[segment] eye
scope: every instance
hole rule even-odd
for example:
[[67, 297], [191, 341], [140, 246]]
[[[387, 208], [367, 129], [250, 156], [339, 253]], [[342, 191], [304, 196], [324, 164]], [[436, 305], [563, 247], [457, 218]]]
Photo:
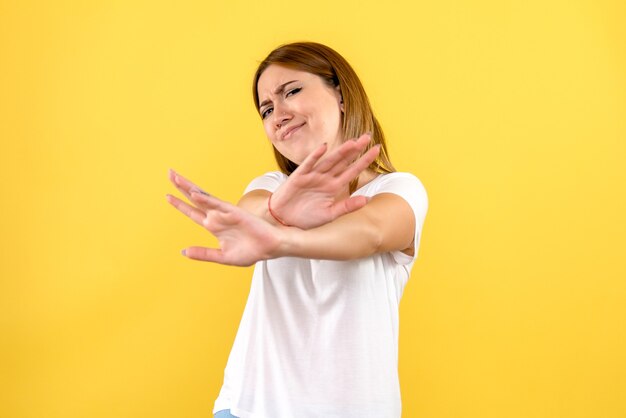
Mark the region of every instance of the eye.
[[285, 96], [288, 97], [294, 94], [300, 93], [299, 92], [303, 89], [301, 88], [295, 88], [288, 91]]
[[270, 115], [273, 110], [273, 108], [269, 107], [265, 109], [261, 114], [262, 119], [264, 119]]

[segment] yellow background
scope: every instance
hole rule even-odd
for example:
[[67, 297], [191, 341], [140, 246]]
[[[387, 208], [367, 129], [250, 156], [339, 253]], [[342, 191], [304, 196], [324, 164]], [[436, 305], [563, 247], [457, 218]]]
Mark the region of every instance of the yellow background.
[[223, 370], [248, 292], [251, 270], [192, 262], [178, 254], [185, 246], [215, 242], [166, 203], [164, 194], [173, 192], [166, 175], [171, 166], [225, 200], [236, 201], [249, 179], [275, 167], [251, 100], [250, 81], [257, 63], [277, 44], [303, 39], [326, 43], [347, 57], [360, 75], [388, 137], [395, 167], [418, 175], [429, 191], [430, 203], [420, 254], [401, 304], [400, 367], [404, 417], [445, 418], [626, 417], [626, 221], [626, 6], [622, 0], [369, 2], [328, 0], [307, 2], [1, 1], [0, 5], [1, 271], [0, 306], [0, 416], [9, 418], [148, 417], [208, 417], [221, 383]]

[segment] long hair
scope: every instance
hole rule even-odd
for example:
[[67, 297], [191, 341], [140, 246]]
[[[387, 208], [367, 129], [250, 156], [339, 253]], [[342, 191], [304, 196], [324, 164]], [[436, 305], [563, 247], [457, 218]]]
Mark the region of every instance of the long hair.
[[[382, 129], [374, 114], [363, 86], [355, 72], [346, 60], [338, 53], [329, 47], [318, 43], [308, 42], [297, 42], [280, 46], [271, 52], [259, 65], [254, 77], [252, 88], [255, 107], [259, 112], [259, 99], [257, 87], [260, 76], [271, 65], [276, 65], [317, 75], [323, 79], [332, 87], [339, 87], [343, 101], [344, 111], [342, 119], [342, 132], [344, 140], [358, 137], [364, 133], [369, 132], [373, 135], [366, 151], [376, 144], [381, 144], [380, 154], [369, 168], [378, 173], [387, 173], [396, 171], [390, 161]], [[278, 152], [274, 146], [274, 155], [280, 170], [288, 176], [299, 166]], [[350, 193], [356, 188], [356, 180], [350, 186]]]

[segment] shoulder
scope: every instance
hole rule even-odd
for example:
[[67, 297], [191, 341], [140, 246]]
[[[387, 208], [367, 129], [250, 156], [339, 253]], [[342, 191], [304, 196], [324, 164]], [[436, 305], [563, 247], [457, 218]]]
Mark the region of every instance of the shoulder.
[[369, 183], [363, 188], [363, 194], [369, 195], [373, 195], [381, 193], [397, 191], [399, 192], [404, 191], [408, 193], [416, 193], [423, 194], [426, 198], [426, 190], [423, 184], [418, 177], [411, 173], [405, 172], [393, 172], [391, 173], [381, 174]]
[[382, 174], [371, 182], [374, 183], [379, 187], [391, 184], [406, 185], [415, 187], [424, 188], [423, 184], [418, 177], [411, 173], [407, 172], [394, 172]]
[[267, 190], [273, 193], [287, 178], [287, 175], [279, 171], [271, 171], [273, 172], [268, 172], [252, 180], [245, 189], [244, 194], [257, 189]]
[[382, 174], [373, 180], [364, 187], [361, 194], [372, 197], [384, 193], [391, 193], [399, 196], [406, 200], [413, 210], [420, 225], [425, 218], [428, 207], [428, 196], [425, 187], [419, 178], [412, 173], [404, 172], [391, 172], [393, 173]]

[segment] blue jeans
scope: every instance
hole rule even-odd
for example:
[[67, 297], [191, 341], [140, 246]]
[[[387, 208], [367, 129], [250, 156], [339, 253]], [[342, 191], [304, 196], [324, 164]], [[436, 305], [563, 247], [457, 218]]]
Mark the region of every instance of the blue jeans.
[[214, 418], [238, 418], [231, 414], [229, 409], [226, 410], [223, 410], [219, 411], [214, 414]]

